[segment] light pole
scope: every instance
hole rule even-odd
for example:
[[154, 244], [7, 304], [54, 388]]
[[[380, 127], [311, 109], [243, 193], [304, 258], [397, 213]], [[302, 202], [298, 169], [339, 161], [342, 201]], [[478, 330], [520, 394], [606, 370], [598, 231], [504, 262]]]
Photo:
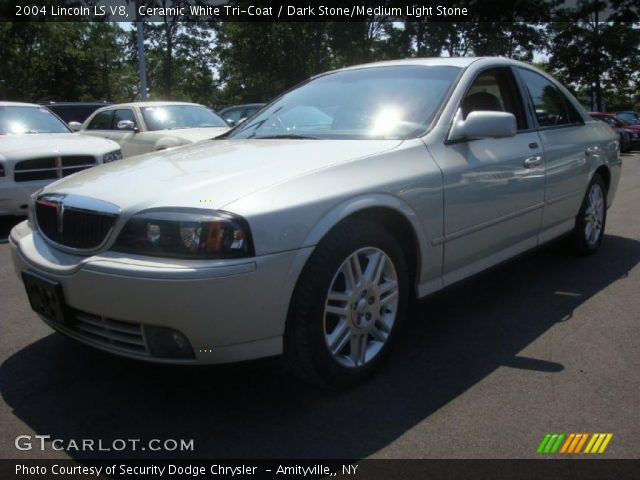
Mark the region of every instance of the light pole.
[[[147, 85], [145, 61], [144, 46], [143, 21], [138, 8], [136, 8], [136, 27], [137, 45], [138, 67], [140, 82], [140, 100], [145, 101], [147, 100]], [[139, 2], [136, 2], [137, 7]]]

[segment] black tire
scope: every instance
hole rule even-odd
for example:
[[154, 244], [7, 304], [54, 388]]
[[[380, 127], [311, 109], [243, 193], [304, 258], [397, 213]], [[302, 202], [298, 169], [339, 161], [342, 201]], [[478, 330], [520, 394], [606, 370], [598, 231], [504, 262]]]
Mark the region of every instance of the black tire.
[[[579, 212], [576, 217], [574, 230], [570, 239], [572, 248], [575, 253], [579, 255], [589, 255], [595, 253], [601, 245], [605, 230], [607, 211], [607, 192], [606, 185], [602, 177], [597, 172], [589, 184]], [[603, 204], [601, 226], [600, 231], [595, 241], [590, 241], [587, 237], [587, 222], [588, 210], [590, 207], [590, 195], [595, 185], [602, 191], [602, 200]]]
[[[327, 387], [345, 387], [357, 384], [365, 380], [381, 366], [388, 354], [401, 327], [406, 312], [408, 297], [408, 274], [405, 256], [398, 242], [385, 228], [370, 220], [346, 220], [333, 229], [317, 246], [307, 263], [298, 280], [290, 306], [284, 340], [284, 357], [289, 368], [296, 376], [304, 381]], [[375, 356], [362, 365], [347, 367], [339, 363], [329, 350], [325, 337], [325, 307], [330, 289], [337, 278], [339, 269], [352, 254], [366, 248], [380, 249], [391, 261], [397, 278], [398, 292], [398, 301], [395, 319], [387, 338]]]

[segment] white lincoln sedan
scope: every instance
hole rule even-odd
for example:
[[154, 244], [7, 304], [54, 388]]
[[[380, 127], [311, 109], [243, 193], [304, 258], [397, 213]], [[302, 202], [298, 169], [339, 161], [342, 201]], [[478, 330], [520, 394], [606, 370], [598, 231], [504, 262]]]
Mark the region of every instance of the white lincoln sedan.
[[621, 168], [616, 135], [605, 123], [593, 121], [565, 88], [548, 75], [523, 63], [497, 58], [438, 58], [395, 61], [358, 66], [320, 75], [287, 92], [221, 139], [105, 165], [54, 183], [32, 197], [29, 220], [17, 225], [9, 235], [16, 270], [24, 281], [31, 306], [50, 327], [87, 344], [117, 354], [150, 361], [187, 364], [229, 362], [282, 354], [294, 371], [305, 378], [326, 385], [346, 385], [363, 380], [383, 363], [402, 326], [409, 297], [422, 297], [552, 239], [566, 234], [579, 254], [595, 253], [603, 241], [607, 209], [615, 195]]
[[71, 122], [71, 126], [82, 134], [106, 138], [117, 142], [121, 146], [123, 157], [167, 149], [213, 138], [222, 134], [229, 130], [229, 125], [219, 116], [211, 110], [202, 105], [182, 102], [154, 102], [140, 102], [111, 105], [97, 110], [81, 125], [76, 122]]

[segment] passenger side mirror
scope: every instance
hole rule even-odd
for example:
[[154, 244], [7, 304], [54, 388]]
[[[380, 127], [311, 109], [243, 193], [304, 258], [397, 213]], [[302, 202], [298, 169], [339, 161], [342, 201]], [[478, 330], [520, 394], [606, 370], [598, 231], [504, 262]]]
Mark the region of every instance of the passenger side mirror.
[[229, 118], [224, 120], [229, 124], [227, 125], [234, 127], [236, 123], [233, 119]]
[[67, 124], [72, 131], [77, 132], [81, 129], [82, 125], [82, 124], [76, 121], [72, 121]]
[[117, 129], [120, 130], [128, 130], [132, 131], [137, 132], [138, 130], [133, 121], [129, 120], [122, 120], [117, 123]]
[[457, 113], [450, 131], [448, 141], [457, 141], [474, 139], [514, 137], [517, 129], [516, 117], [511, 113], [495, 111], [473, 111], [468, 114], [466, 119], [462, 119], [462, 110], [460, 109]]

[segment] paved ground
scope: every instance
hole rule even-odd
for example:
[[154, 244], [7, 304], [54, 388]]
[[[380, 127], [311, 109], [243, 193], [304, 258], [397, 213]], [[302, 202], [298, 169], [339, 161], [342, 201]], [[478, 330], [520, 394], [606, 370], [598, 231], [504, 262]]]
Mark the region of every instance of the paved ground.
[[[568, 256], [557, 246], [542, 248], [429, 298], [412, 309], [412, 321], [385, 370], [368, 384], [350, 391], [338, 393], [321, 392], [297, 383], [281, 372], [275, 359], [228, 367], [182, 368], [155, 366], [121, 359], [86, 348], [53, 333], [29, 310], [23, 288], [10, 269], [8, 245], [0, 245], [0, 457], [65, 457], [61, 452], [16, 452], [13, 439], [20, 434], [41, 434], [63, 439], [166, 438], [195, 438], [196, 458], [242, 457], [530, 458], [545, 432], [614, 432], [614, 436], [604, 456], [608, 458], [640, 458], [640, 355], [639, 351], [640, 285], [640, 154], [624, 156], [623, 176], [616, 204], [610, 209], [606, 240], [598, 255], [584, 259]], [[8, 222], [1, 226], [6, 237]]]

